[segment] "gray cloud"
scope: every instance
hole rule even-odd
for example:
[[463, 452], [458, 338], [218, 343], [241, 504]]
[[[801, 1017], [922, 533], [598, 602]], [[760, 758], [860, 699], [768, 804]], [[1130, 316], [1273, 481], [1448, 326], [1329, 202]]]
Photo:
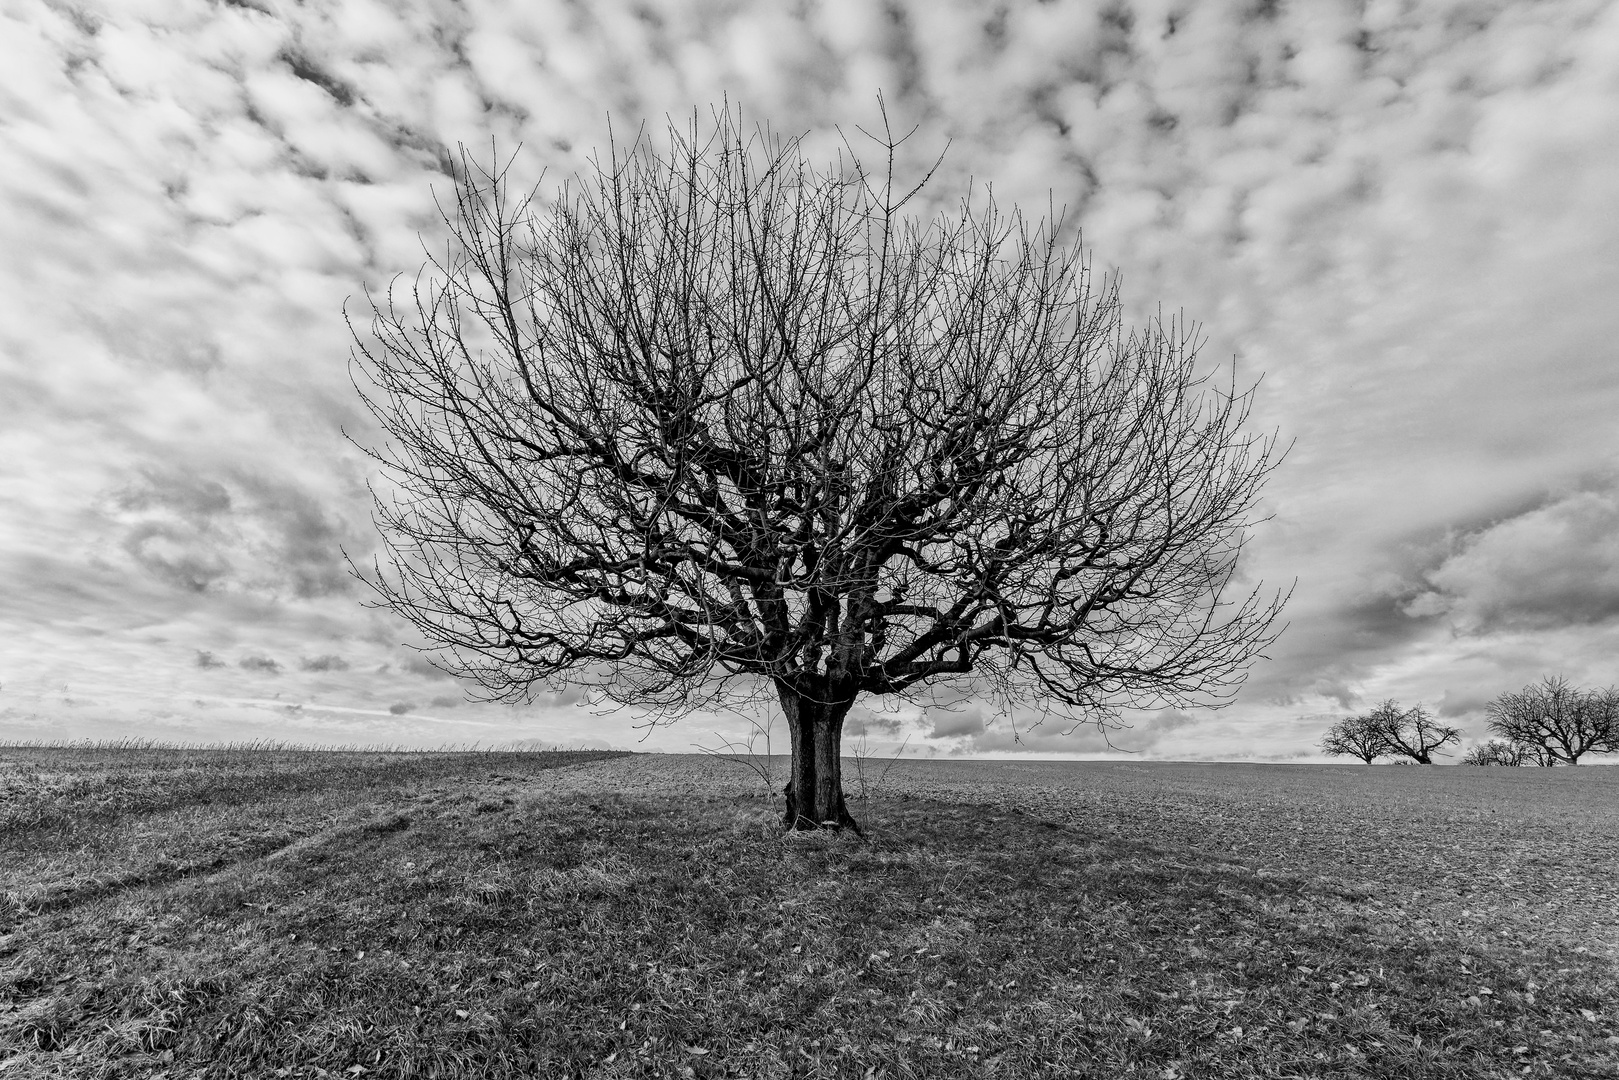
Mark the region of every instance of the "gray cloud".
[[313, 658], [305, 657], [300, 660], [300, 669], [309, 672], [341, 672], [349, 670], [351, 665], [340, 656], [332, 654], [325, 654]]
[[897, 740], [903, 737], [906, 726], [901, 718], [888, 714], [879, 714], [857, 703], [850, 711], [845, 721], [844, 730], [846, 738], [855, 739], [866, 737], [874, 737], [884, 740]]
[[1109, 731], [1090, 723], [1074, 725], [1049, 719], [1046, 723], [1019, 722], [1016, 727], [1003, 721], [993, 724], [974, 736], [962, 748], [964, 752], [979, 753], [1011, 752], [1024, 753], [1047, 753], [1069, 756], [1110, 753], [1120, 749], [1116, 731]]
[[951, 709], [932, 708], [926, 709], [926, 718], [932, 727], [927, 737], [935, 739], [964, 736], [977, 736], [986, 729], [986, 711], [982, 705], [967, 705]]
[[180, 528], [161, 522], [141, 522], [131, 527], [126, 534], [122, 547], [140, 567], [161, 581], [186, 591], [203, 592], [227, 576], [231, 568], [221, 553], [200, 542], [199, 537]]
[[119, 509], [137, 513], [156, 511], [166, 512], [190, 524], [203, 526], [231, 510], [232, 502], [228, 489], [216, 481], [184, 473], [144, 469], [141, 479], [116, 493], [113, 499]]
[[1487, 690], [1483, 687], [1469, 686], [1460, 689], [1448, 688], [1441, 693], [1435, 705], [1435, 710], [1439, 716], [1447, 718], [1456, 718], [1482, 714], [1486, 705], [1499, 694], [1499, 690], [1495, 691]]
[[1154, 714], [1145, 723], [1132, 727], [1129, 741], [1132, 749], [1142, 749], [1160, 742], [1164, 737], [1193, 726], [1197, 723], [1196, 718], [1180, 710], [1166, 710]]
[[261, 672], [269, 674], [279, 674], [282, 668], [279, 662], [269, 657], [258, 655], [252, 655], [240, 660], [238, 666], [245, 670]]
[[142, 570], [167, 584], [192, 592], [227, 590], [257, 592], [297, 599], [310, 599], [349, 592], [352, 584], [340, 552], [347, 530], [315, 497], [282, 479], [235, 470], [213, 477], [150, 466], [134, 481], [112, 495], [110, 512], [123, 533], [122, 548]]
[[416, 654], [409, 657], [399, 665], [404, 671], [432, 680], [448, 680], [454, 677], [439, 667], [435, 666], [429, 658], [420, 654]]
[[1543, 629], [1604, 622], [1619, 616], [1619, 501], [1610, 490], [1576, 492], [1549, 501], [1544, 505], [1456, 538], [1452, 552], [1424, 576], [1428, 587], [1404, 607], [1411, 616], [1443, 616], [1465, 632], [1480, 633], [1509, 628]]
[[1180, 710], [1164, 710], [1136, 716], [1127, 721], [1110, 720], [1104, 725], [1094, 722], [1077, 724], [1051, 719], [1035, 725], [1032, 717], [1021, 717], [1015, 727], [1000, 718], [985, 723], [962, 748], [964, 752], [1029, 752], [1074, 755], [1113, 753], [1141, 753], [1155, 750], [1176, 735], [1196, 727], [1200, 722], [1197, 717]]

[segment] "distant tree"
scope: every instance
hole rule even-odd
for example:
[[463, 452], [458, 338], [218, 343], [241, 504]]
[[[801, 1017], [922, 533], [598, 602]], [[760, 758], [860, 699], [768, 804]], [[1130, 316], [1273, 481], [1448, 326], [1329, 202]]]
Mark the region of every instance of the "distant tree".
[[1565, 677], [1548, 677], [1515, 693], [1504, 693], [1486, 706], [1489, 729], [1497, 735], [1528, 748], [1541, 764], [1552, 765], [1562, 761], [1574, 765], [1587, 753], [1619, 752], [1619, 691], [1614, 688], [1583, 690], [1571, 685]]
[[1342, 718], [1333, 724], [1327, 731], [1320, 744], [1323, 751], [1329, 755], [1358, 757], [1367, 765], [1388, 752], [1381, 730], [1371, 723], [1363, 716]]
[[695, 708], [777, 697], [788, 722], [791, 754], [784, 820], [789, 829], [854, 824], [843, 799], [840, 745], [846, 714], [861, 695], [982, 694], [1080, 722], [1105, 720], [1118, 706], [1227, 700], [1276, 630], [1281, 600], [1228, 592], [1262, 484], [1279, 459], [1273, 439], [1244, 432], [1252, 392], [1199, 389], [1195, 334], [1176, 322], [1125, 331], [1115, 285], [1095, 288], [1077, 243], [1059, 242], [1060, 222], [1031, 223], [983, 198], [926, 222], [900, 213], [912, 196], [893, 181], [897, 137], [878, 138], [887, 160], [874, 172], [850, 155], [826, 169], [807, 164], [798, 142], [748, 134], [726, 113], [709, 134], [669, 128], [661, 151], [648, 139], [618, 147], [547, 202], [512, 196], [502, 171], [458, 163], [448, 255], [430, 262], [407, 297], [375, 304], [370, 336], [356, 335], [356, 382], [390, 442], [372, 452], [389, 482], [374, 504], [387, 555], [366, 575], [386, 603], [441, 649], [440, 664], [502, 700], [576, 684], [666, 722]]
[[1461, 733], [1459, 728], [1438, 723], [1431, 714], [1420, 705], [1403, 711], [1394, 700], [1387, 700], [1362, 717], [1381, 739], [1387, 756], [1408, 758], [1418, 764], [1433, 765], [1432, 755], [1446, 745], [1460, 742]]
[[1491, 766], [1518, 767], [1530, 762], [1530, 748], [1509, 739], [1501, 738], [1492, 738], [1476, 743], [1467, 751], [1462, 760], [1462, 764], [1473, 766]]
[[1555, 767], [1558, 763], [1558, 759], [1546, 745], [1523, 743], [1516, 743], [1524, 755], [1524, 764], [1537, 767]]

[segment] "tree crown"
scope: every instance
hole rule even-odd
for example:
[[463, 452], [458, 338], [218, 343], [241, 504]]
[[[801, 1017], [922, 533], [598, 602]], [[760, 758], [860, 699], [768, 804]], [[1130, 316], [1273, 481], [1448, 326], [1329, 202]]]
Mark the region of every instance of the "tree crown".
[[1619, 688], [1585, 689], [1574, 686], [1565, 676], [1549, 676], [1521, 690], [1502, 694], [1486, 706], [1488, 727], [1493, 733], [1523, 747], [1538, 760], [1548, 764], [1559, 762], [1574, 764], [1587, 753], [1619, 752]]
[[773, 684], [822, 701], [943, 687], [1083, 713], [1116, 705], [1224, 700], [1275, 633], [1282, 598], [1227, 597], [1262, 482], [1279, 460], [1274, 439], [1243, 434], [1253, 393], [1202, 388], [1194, 327], [1172, 320], [1125, 332], [1115, 281], [1098, 283], [1058, 221], [1030, 222], [984, 198], [927, 221], [909, 217], [893, 176], [895, 137], [881, 139], [886, 171], [868, 171], [853, 152], [829, 169], [812, 168], [796, 141], [748, 135], [724, 113], [710, 133], [670, 128], [667, 151], [643, 139], [611, 153], [546, 207], [511, 194], [502, 171], [461, 159], [447, 219], [454, 243], [402, 294], [374, 303], [370, 337], [356, 335], [357, 385], [391, 441], [372, 453], [390, 482], [375, 503], [388, 551], [368, 576], [384, 600], [444, 650], [444, 663], [501, 699], [582, 682], [613, 698], [678, 712], [733, 689]]

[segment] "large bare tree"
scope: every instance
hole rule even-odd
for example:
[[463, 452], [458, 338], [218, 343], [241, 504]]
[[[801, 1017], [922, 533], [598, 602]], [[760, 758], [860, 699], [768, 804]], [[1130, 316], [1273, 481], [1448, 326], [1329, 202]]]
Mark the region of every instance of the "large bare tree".
[[1487, 725], [1492, 732], [1525, 748], [1526, 752], [1541, 765], [1553, 765], [1561, 761], [1574, 765], [1587, 753], [1619, 752], [1619, 689], [1584, 690], [1570, 684], [1565, 677], [1554, 675], [1514, 693], [1504, 693], [1486, 705]]
[[711, 123], [619, 145], [550, 197], [513, 195], [503, 172], [461, 159], [446, 220], [454, 240], [406, 289], [374, 302], [369, 333], [356, 333], [356, 383], [385, 432], [375, 514], [387, 551], [367, 575], [389, 604], [441, 650], [439, 663], [502, 700], [578, 683], [662, 721], [699, 707], [776, 697], [787, 719], [793, 748], [784, 819], [791, 828], [852, 824], [841, 787], [840, 743], [845, 714], [862, 695], [992, 697], [1001, 707], [1103, 722], [1119, 707], [1225, 702], [1276, 631], [1281, 599], [1230, 588], [1262, 483], [1278, 460], [1274, 438], [1245, 433], [1253, 392], [1205, 387], [1197, 374], [1195, 330], [1175, 320], [1124, 330], [1115, 283], [1097, 281], [1058, 221], [1032, 223], [981, 194], [927, 220], [901, 212], [918, 193], [895, 182], [896, 137], [875, 137], [881, 168], [866, 169], [850, 145], [830, 167], [814, 168], [797, 142], [749, 132], [724, 113]]
[[1336, 756], [1354, 756], [1369, 765], [1377, 758], [1390, 753], [1382, 727], [1366, 715], [1343, 718], [1332, 724], [1322, 738], [1320, 745], [1325, 753]]
[[1447, 745], [1460, 742], [1462, 732], [1457, 727], [1440, 723], [1421, 704], [1404, 710], [1394, 700], [1386, 700], [1369, 712], [1357, 718], [1381, 743], [1383, 755], [1394, 757], [1405, 757], [1419, 764], [1433, 765], [1432, 755]]

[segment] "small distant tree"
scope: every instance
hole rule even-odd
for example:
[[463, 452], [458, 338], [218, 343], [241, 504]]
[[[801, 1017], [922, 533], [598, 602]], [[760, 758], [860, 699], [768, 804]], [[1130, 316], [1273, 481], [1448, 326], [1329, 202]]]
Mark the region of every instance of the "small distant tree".
[[1493, 733], [1522, 746], [1543, 765], [1577, 764], [1584, 754], [1619, 752], [1619, 691], [1614, 688], [1585, 690], [1572, 686], [1565, 677], [1548, 677], [1515, 693], [1504, 693], [1487, 705], [1488, 727]]
[[1387, 749], [1380, 731], [1363, 716], [1342, 718], [1328, 729], [1320, 744], [1323, 751], [1329, 755], [1357, 757], [1369, 766], [1376, 758], [1386, 755]]
[[870, 170], [851, 155], [820, 168], [805, 160], [798, 141], [751, 135], [724, 113], [711, 133], [670, 128], [662, 151], [649, 139], [611, 147], [583, 179], [545, 200], [512, 193], [502, 172], [461, 160], [446, 220], [454, 240], [405, 293], [377, 301], [370, 335], [357, 335], [356, 382], [388, 441], [372, 452], [388, 478], [374, 511], [387, 551], [367, 577], [383, 600], [439, 649], [439, 663], [501, 700], [577, 685], [666, 721], [697, 708], [778, 699], [791, 745], [784, 822], [791, 829], [854, 825], [843, 795], [840, 746], [848, 710], [863, 696], [981, 695], [1081, 722], [1106, 720], [1118, 706], [1225, 701], [1275, 634], [1281, 601], [1230, 589], [1262, 484], [1280, 458], [1273, 440], [1245, 430], [1252, 394], [1200, 386], [1194, 333], [1177, 322], [1126, 329], [1115, 286], [1097, 284], [1058, 221], [1030, 222], [985, 197], [928, 221], [901, 212], [915, 193], [894, 182], [896, 136], [878, 137], [883, 160]]
[[1524, 753], [1524, 764], [1537, 767], [1553, 767], [1558, 764], [1558, 760], [1548, 747], [1542, 745], [1523, 743], [1517, 743]]
[[1530, 748], [1509, 739], [1501, 738], [1491, 738], [1479, 743], [1475, 743], [1462, 758], [1462, 764], [1473, 766], [1487, 766], [1516, 767], [1531, 763], [1530, 756]]
[[1362, 718], [1380, 736], [1386, 756], [1407, 758], [1418, 764], [1433, 765], [1432, 755], [1446, 745], [1461, 742], [1460, 728], [1438, 723], [1432, 715], [1420, 705], [1403, 711], [1394, 700], [1386, 700]]

